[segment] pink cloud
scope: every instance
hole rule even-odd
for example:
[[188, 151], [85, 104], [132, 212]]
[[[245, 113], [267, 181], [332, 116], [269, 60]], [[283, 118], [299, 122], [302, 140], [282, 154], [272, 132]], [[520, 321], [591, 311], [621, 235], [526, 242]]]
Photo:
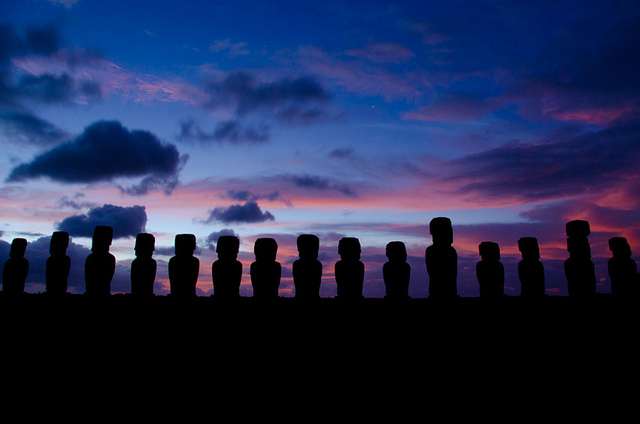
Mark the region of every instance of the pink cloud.
[[154, 101], [167, 102], [187, 102], [195, 104], [199, 101], [202, 95], [197, 87], [182, 81], [164, 79], [150, 74], [143, 74], [130, 71], [116, 64], [97, 54], [89, 52], [64, 50], [50, 56], [28, 56], [12, 59], [12, 66], [26, 73], [37, 76], [48, 74], [59, 75], [68, 74], [81, 81], [88, 81], [99, 84], [102, 95], [117, 95], [134, 102], [150, 102]]

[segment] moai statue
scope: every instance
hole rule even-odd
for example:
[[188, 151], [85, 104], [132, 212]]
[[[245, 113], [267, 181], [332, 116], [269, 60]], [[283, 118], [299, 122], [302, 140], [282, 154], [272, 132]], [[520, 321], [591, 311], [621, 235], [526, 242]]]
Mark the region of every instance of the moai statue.
[[480, 297], [493, 299], [501, 297], [504, 295], [505, 274], [503, 265], [500, 261], [500, 252], [499, 245], [494, 242], [485, 241], [479, 244], [479, 253], [482, 259], [476, 264], [476, 273], [479, 286]]
[[408, 289], [410, 280], [411, 268], [407, 261], [407, 253], [405, 244], [400, 241], [392, 241], [386, 245], [386, 254], [388, 261], [383, 266], [383, 278], [386, 290], [385, 298], [390, 299], [409, 299]]
[[276, 259], [278, 246], [276, 240], [272, 238], [258, 238], [254, 244], [255, 261], [250, 266], [250, 274], [254, 297], [262, 299], [270, 299], [277, 298], [281, 277], [281, 265]]
[[87, 295], [97, 295], [101, 296], [110, 295], [111, 287], [111, 282], [115, 272], [116, 263], [116, 259], [109, 251], [113, 236], [113, 228], [109, 226], [96, 226], [94, 229], [91, 249], [92, 253], [87, 256], [85, 263], [85, 282], [86, 288], [85, 290]]
[[628, 298], [635, 297], [638, 293], [638, 281], [637, 264], [631, 257], [632, 254], [630, 246], [625, 237], [614, 237], [609, 239], [609, 247], [613, 255], [608, 262], [608, 273], [610, 277], [611, 285], [611, 293], [616, 296]]
[[188, 298], [196, 296], [196, 286], [199, 273], [199, 260], [194, 254], [196, 247], [196, 237], [192, 234], [177, 234], [175, 238], [174, 246], [176, 255], [169, 259], [168, 269], [170, 284], [170, 293], [173, 297], [180, 298]]
[[574, 220], [566, 223], [567, 241], [567, 246], [569, 253], [569, 257], [564, 263], [564, 270], [568, 285], [568, 294], [572, 297], [585, 297], [594, 295], [596, 292], [596, 283], [595, 268], [591, 258], [590, 246], [588, 240], [588, 236], [590, 233], [590, 227], [588, 221], [578, 220]]
[[27, 240], [23, 238], [14, 238], [10, 247], [10, 257], [4, 263], [2, 278], [3, 292], [7, 294], [20, 294], [24, 293], [26, 280], [29, 270], [29, 263], [25, 256], [27, 244]]
[[537, 239], [533, 237], [523, 237], [518, 240], [518, 246], [522, 256], [522, 260], [518, 264], [518, 274], [521, 285], [521, 296], [528, 298], [545, 296], [545, 275], [544, 266], [540, 259], [540, 253]]
[[68, 232], [56, 231], [52, 235], [49, 248], [50, 256], [46, 261], [45, 290], [47, 294], [56, 295], [63, 295], [67, 292], [68, 278], [70, 271], [71, 259], [66, 254], [70, 239]]
[[353, 237], [346, 237], [339, 240], [338, 251], [341, 258], [335, 265], [335, 277], [337, 285], [337, 297], [340, 299], [361, 299], [362, 295], [365, 269], [363, 264], [360, 260], [361, 248], [359, 240]]
[[453, 239], [453, 231], [450, 219], [445, 217], [436, 217], [431, 220], [430, 225], [430, 233], [432, 237], [433, 244], [426, 249], [425, 256], [426, 267], [429, 277], [429, 296], [435, 298], [453, 298], [457, 297], [457, 251], [452, 247]]
[[131, 264], [131, 271], [130, 275], [131, 281], [131, 293], [136, 296], [153, 296], [157, 265], [156, 260], [152, 258], [155, 247], [155, 239], [152, 234], [144, 233], [137, 234], [134, 248], [136, 257]]
[[214, 297], [222, 299], [229, 299], [238, 298], [242, 275], [242, 263], [236, 259], [239, 251], [240, 242], [237, 236], [228, 235], [219, 237], [216, 246], [216, 251], [219, 258], [212, 265], [212, 275], [214, 291]]
[[299, 258], [293, 263], [292, 270], [295, 292], [295, 298], [300, 299], [318, 299], [322, 276], [322, 263], [318, 260], [319, 246], [319, 239], [316, 235], [310, 234], [303, 234], [297, 237], [297, 246], [299, 254]]

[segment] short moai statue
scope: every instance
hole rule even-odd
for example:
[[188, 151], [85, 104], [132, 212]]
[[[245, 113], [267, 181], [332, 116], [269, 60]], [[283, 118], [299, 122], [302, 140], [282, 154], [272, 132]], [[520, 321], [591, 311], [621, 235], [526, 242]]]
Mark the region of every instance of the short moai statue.
[[218, 258], [212, 265], [212, 276], [214, 292], [215, 297], [221, 299], [231, 299], [238, 298], [242, 275], [242, 263], [236, 259], [239, 252], [240, 242], [239, 237], [228, 235], [219, 237], [216, 246], [216, 250]]
[[596, 294], [596, 281], [595, 268], [591, 258], [591, 251], [588, 239], [590, 232], [590, 227], [588, 222], [583, 220], [574, 220], [566, 223], [567, 243], [567, 248], [569, 253], [569, 257], [564, 263], [564, 269], [567, 282], [568, 295], [571, 297], [588, 297]]
[[429, 277], [429, 297], [447, 299], [453, 298], [457, 297], [457, 253], [455, 249], [452, 245], [453, 241], [453, 231], [450, 219], [445, 217], [436, 217], [431, 220], [430, 225], [430, 232], [433, 243], [426, 249], [425, 256], [426, 267]]
[[609, 239], [609, 247], [613, 255], [608, 262], [608, 272], [611, 284], [611, 293], [617, 297], [626, 298], [631, 298], [638, 295], [638, 275], [636, 262], [631, 258], [632, 254], [630, 246], [626, 238], [622, 237], [614, 237]]
[[70, 271], [71, 259], [66, 253], [70, 239], [68, 232], [56, 231], [51, 236], [49, 252], [51, 256], [46, 260], [45, 287], [45, 293], [52, 295], [63, 295], [67, 293], [68, 279]]
[[25, 256], [27, 245], [27, 240], [23, 238], [14, 238], [11, 244], [9, 257], [4, 264], [2, 277], [3, 293], [8, 294], [15, 295], [24, 293], [25, 289], [26, 280], [29, 270], [29, 263]]
[[254, 250], [255, 260], [250, 266], [250, 274], [253, 291], [253, 297], [261, 299], [273, 299], [278, 297], [278, 293], [281, 277], [281, 265], [276, 259], [278, 246], [276, 240], [272, 238], [258, 238], [254, 244]]
[[409, 299], [408, 291], [410, 279], [411, 268], [407, 261], [407, 253], [405, 244], [400, 241], [391, 241], [386, 246], [386, 254], [388, 261], [383, 266], [383, 278], [386, 291], [385, 298], [394, 300], [401, 299]]
[[199, 271], [200, 263], [198, 258], [193, 255], [196, 249], [196, 237], [192, 234], [177, 234], [174, 243], [175, 255], [169, 260], [168, 269], [170, 284], [170, 296], [177, 298], [191, 298], [196, 296], [196, 288]]
[[89, 254], [85, 261], [85, 293], [88, 295], [105, 296], [110, 295], [111, 287], [111, 282], [115, 272], [116, 264], [116, 259], [109, 251], [113, 236], [113, 228], [109, 226], [95, 226], [92, 241], [91, 254]]
[[297, 237], [297, 247], [299, 254], [299, 258], [292, 264], [292, 271], [295, 290], [294, 298], [301, 299], [316, 299], [320, 297], [319, 292], [321, 284], [322, 274], [322, 263], [318, 260], [319, 248], [319, 239], [316, 235], [310, 234], [303, 234]]
[[479, 285], [480, 298], [495, 299], [504, 296], [505, 273], [503, 264], [500, 261], [500, 252], [499, 245], [494, 242], [486, 241], [479, 244], [479, 253], [482, 259], [476, 264], [476, 274]]
[[337, 298], [350, 300], [361, 299], [363, 290], [364, 276], [365, 269], [364, 264], [360, 261], [361, 249], [360, 243], [358, 239], [354, 237], [344, 237], [339, 241], [338, 250], [341, 259], [335, 263], [335, 277], [337, 285]]
[[544, 266], [540, 259], [540, 254], [538, 242], [535, 237], [523, 237], [518, 240], [518, 247], [522, 255], [522, 259], [518, 264], [518, 274], [521, 286], [521, 292], [520, 296], [528, 298], [536, 298], [545, 296], [545, 275]]
[[130, 275], [131, 283], [131, 294], [137, 296], [154, 296], [154, 286], [157, 269], [157, 265], [156, 260], [152, 258], [155, 247], [155, 237], [151, 234], [145, 233], [141, 233], [136, 236], [134, 249], [136, 257], [132, 262]]

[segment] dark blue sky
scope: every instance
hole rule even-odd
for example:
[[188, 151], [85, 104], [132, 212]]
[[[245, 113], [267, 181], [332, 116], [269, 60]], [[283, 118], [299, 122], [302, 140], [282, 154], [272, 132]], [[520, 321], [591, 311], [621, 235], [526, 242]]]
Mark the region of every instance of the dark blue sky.
[[[629, 238], [633, 251], [640, 241], [638, 230], [639, 87], [640, 6], [634, 1], [446, 2], [264, 2], [29, 0], [0, 2], [0, 117], [2, 241], [26, 235], [35, 250], [56, 228], [67, 227], [78, 246], [89, 246], [85, 226], [99, 216], [125, 227], [111, 249], [119, 259], [124, 291], [128, 262], [133, 256], [133, 232], [144, 230], [157, 234], [159, 261], [167, 260], [176, 233], [195, 233], [200, 244], [202, 294], [210, 290], [211, 236], [222, 232], [240, 235], [245, 269], [253, 258], [252, 243], [260, 235], [273, 234], [280, 244], [279, 259], [285, 266], [296, 256], [295, 236], [308, 232], [321, 236], [328, 296], [335, 288], [331, 274], [340, 236], [360, 237], [367, 266], [366, 295], [380, 295], [385, 243], [394, 240], [405, 240], [413, 264], [412, 295], [426, 295], [426, 275], [422, 259], [430, 238], [426, 225], [434, 216], [450, 216], [454, 223], [455, 245], [461, 257], [461, 293], [478, 294], [473, 269], [480, 241], [500, 242], [512, 292], [520, 292], [512, 268], [518, 258], [517, 238], [537, 236], [549, 265], [551, 294], [565, 291], [557, 262], [566, 256], [565, 221], [580, 218], [592, 222], [592, 254], [601, 262], [609, 258], [607, 239], [618, 234]], [[608, 291], [607, 271], [599, 267], [600, 291]], [[29, 290], [41, 290], [35, 276]]]

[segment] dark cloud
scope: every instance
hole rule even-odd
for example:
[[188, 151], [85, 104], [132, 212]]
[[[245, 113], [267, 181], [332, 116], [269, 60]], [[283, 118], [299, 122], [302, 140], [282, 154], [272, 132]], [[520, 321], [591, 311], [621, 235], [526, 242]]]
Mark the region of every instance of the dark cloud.
[[44, 145], [57, 143], [68, 139], [69, 135], [68, 133], [60, 129], [53, 124], [43, 119], [28, 111], [11, 110], [4, 112], [0, 111], [0, 130], [13, 140], [20, 140], [31, 144]]
[[253, 76], [246, 72], [236, 71], [228, 74], [220, 81], [209, 81], [204, 88], [209, 98], [203, 106], [210, 109], [215, 109], [223, 107], [232, 107], [238, 117], [243, 117], [251, 113], [260, 112], [284, 122], [295, 122], [306, 123], [327, 118], [322, 106], [330, 99], [329, 95], [318, 81], [312, 77], [284, 78], [270, 82], [258, 83]]
[[234, 200], [241, 201], [256, 201], [262, 199], [270, 201], [283, 200], [280, 195], [280, 191], [275, 191], [265, 194], [257, 194], [252, 192], [248, 190], [238, 190], [230, 189], [232, 190], [227, 190], [226, 194], [222, 197]]
[[226, 223], [259, 223], [269, 221], [274, 221], [275, 217], [268, 211], [263, 212], [257, 203], [253, 201], [248, 201], [241, 205], [234, 205], [227, 207], [219, 207], [215, 208], [209, 212], [209, 217], [203, 222], [208, 223], [216, 221]]
[[62, 62], [67, 68], [72, 68], [81, 61], [95, 60], [96, 53], [64, 52], [58, 32], [54, 26], [31, 27], [19, 32], [11, 25], [0, 24], [0, 130], [13, 142], [17, 141], [35, 144], [52, 144], [68, 140], [68, 135], [53, 124], [38, 116], [33, 110], [33, 106], [56, 104], [71, 104], [81, 97], [84, 101], [102, 98], [102, 90], [100, 84], [91, 80], [77, 80], [66, 72], [59, 74], [34, 74], [22, 72], [18, 67], [10, 66], [12, 59], [28, 55], [43, 58], [52, 62]]
[[329, 157], [334, 158], [344, 159], [347, 158], [353, 158], [354, 156], [354, 150], [351, 148], [338, 148], [340, 149], [336, 149], [332, 150], [329, 154]]
[[222, 229], [222, 230], [215, 232], [210, 233], [205, 239], [206, 244], [209, 249], [215, 251], [215, 246], [218, 240], [222, 236], [239, 236], [231, 229]]
[[270, 136], [267, 126], [257, 129], [249, 127], [237, 120], [221, 121], [215, 127], [212, 132], [206, 132], [194, 121], [185, 121], [180, 124], [181, 130], [178, 139], [185, 141], [194, 141], [206, 143], [215, 142], [228, 142], [233, 144], [248, 143], [260, 143], [268, 141]]
[[165, 188], [171, 189], [185, 156], [181, 158], [176, 147], [170, 144], [164, 145], [150, 132], [138, 130], [129, 131], [118, 122], [99, 121], [86, 128], [83, 133], [74, 140], [58, 146], [35, 157], [31, 162], [19, 165], [13, 169], [7, 180], [17, 182], [40, 177], [48, 177], [56, 181], [67, 183], [87, 183], [112, 180], [121, 177], [134, 177], [147, 176], [146, 186], [165, 184]]
[[493, 149], [449, 162], [451, 175], [444, 180], [461, 184], [459, 192], [493, 199], [503, 197], [533, 201], [600, 192], [618, 185], [637, 174], [637, 165], [640, 161], [640, 145], [637, 140], [640, 135], [640, 120], [620, 124], [600, 131], [559, 133], [559, 138], [539, 144], [512, 143]]
[[292, 183], [296, 186], [306, 189], [317, 191], [327, 191], [329, 190], [336, 191], [348, 197], [357, 197], [357, 192], [345, 183], [337, 182], [328, 178], [310, 175], [285, 175], [283, 179]]
[[77, 81], [67, 73], [59, 75], [44, 74], [40, 75], [26, 75], [22, 76], [14, 88], [16, 97], [32, 101], [43, 104], [67, 104], [79, 97], [98, 99], [102, 97], [102, 92], [100, 84], [94, 81]]
[[98, 205], [93, 202], [86, 202], [82, 200], [86, 196], [82, 193], [77, 193], [72, 197], [68, 196], [64, 196], [60, 199], [58, 203], [59, 207], [63, 207], [64, 208], [68, 207], [74, 209], [79, 210], [87, 208], [93, 208]]
[[60, 43], [60, 37], [58, 32], [54, 26], [48, 25], [37, 27], [29, 27], [25, 30], [21, 32], [11, 25], [2, 23], [0, 26], [0, 66], [6, 66], [12, 57], [20, 56], [29, 54], [46, 55], [53, 53], [59, 49]]
[[68, 232], [71, 236], [88, 237], [92, 237], [94, 228], [99, 225], [104, 225], [111, 226], [114, 232], [113, 237], [118, 238], [134, 237], [139, 233], [144, 232], [147, 220], [146, 210], [144, 206], [121, 207], [108, 204], [88, 210], [87, 215], [76, 215], [66, 218], [56, 226], [58, 230]]

